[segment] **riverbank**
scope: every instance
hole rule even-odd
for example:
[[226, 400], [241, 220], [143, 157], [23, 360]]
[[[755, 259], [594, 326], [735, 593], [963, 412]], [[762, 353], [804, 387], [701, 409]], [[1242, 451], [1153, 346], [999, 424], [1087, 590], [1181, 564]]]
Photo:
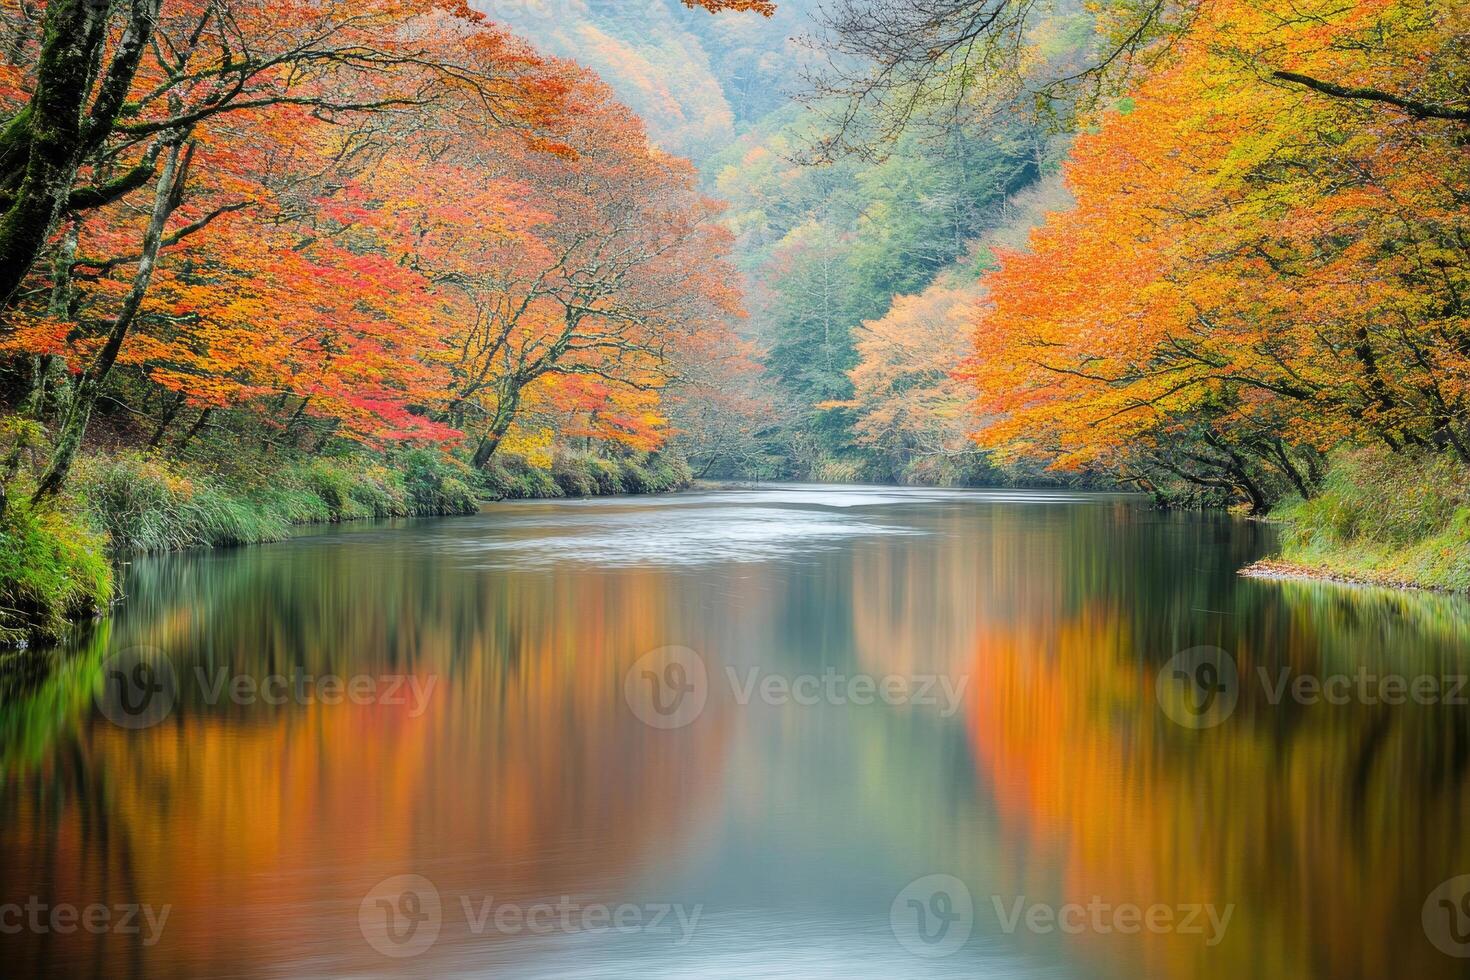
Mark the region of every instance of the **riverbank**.
[[1242, 574], [1258, 577], [1291, 577], [1470, 594], [1470, 489], [1464, 468], [1445, 454], [1424, 457], [1367, 449], [1336, 456], [1319, 493], [1308, 500], [1290, 498], [1273, 512], [1270, 519], [1281, 528], [1281, 554], [1243, 569]]
[[[1327, 565], [1310, 565], [1275, 559], [1262, 559], [1240, 569], [1239, 574], [1246, 578], [1289, 581], [1322, 582], [1340, 585], [1449, 593], [1457, 591], [1388, 576], [1369, 577], [1369, 573], [1339, 571]], [[1340, 567], [1350, 567], [1344, 561]]]
[[589, 452], [557, 452], [547, 468], [510, 453], [494, 459], [483, 471], [474, 471], [455, 456], [420, 448], [388, 457], [354, 454], [285, 463], [268, 474], [257, 468], [206, 467], [133, 451], [93, 454], [80, 461], [65, 495], [54, 506], [34, 510], [19, 492], [0, 518], [0, 649], [54, 643], [77, 622], [104, 615], [115, 592], [113, 564], [118, 556], [199, 547], [225, 547], [280, 541], [296, 526], [378, 518], [463, 515], [476, 512], [485, 500], [550, 498], [662, 492], [690, 485], [689, 467], [679, 457], [645, 453], [612, 458]]

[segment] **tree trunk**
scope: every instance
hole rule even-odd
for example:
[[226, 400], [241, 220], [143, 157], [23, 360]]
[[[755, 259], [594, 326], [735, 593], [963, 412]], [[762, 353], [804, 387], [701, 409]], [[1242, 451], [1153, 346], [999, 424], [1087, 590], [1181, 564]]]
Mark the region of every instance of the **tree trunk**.
[[1304, 500], [1309, 499], [1313, 496], [1312, 488], [1308, 484], [1307, 480], [1296, 467], [1291, 460], [1286, 448], [1281, 439], [1272, 437], [1271, 447], [1281, 470], [1295, 487]]
[[472, 464], [475, 469], [481, 469], [488, 464], [514, 420], [518, 410], [520, 383], [516, 383], [511, 393], [500, 400], [489, 430], [479, 443], [473, 457]]
[[[79, 226], [77, 222], [71, 222], [59, 243], [53, 263], [53, 287], [48, 309], [50, 316], [59, 321], [70, 320], [75, 292], [72, 282], [72, 274], [79, 245]], [[39, 420], [44, 419], [53, 374], [59, 374], [61, 367], [57, 355], [48, 354], [33, 356], [31, 386], [22, 404], [24, 412]]]
[[335, 418], [329, 418], [326, 423], [323, 432], [312, 451], [315, 455], [323, 451], [334, 435], [339, 425], [339, 420]]
[[293, 448], [299, 447], [300, 438], [299, 427], [312, 396], [303, 396], [300, 404], [284, 426], [282, 438], [283, 442]]
[[186, 402], [186, 396], [183, 392], [179, 392], [174, 399], [166, 408], [156, 428], [147, 445], [149, 449], [158, 448], [169, 428]]
[[191, 427], [173, 448], [174, 453], [182, 452], [207, 423], [214, 411], [213, 406], [206, 406]]
[[492, 432], [481, 438], [472, 460], [472, 466], [476, 469], [483, 469], [493, 457], [502, 436]]
[[150, 284], [166, 222], [179, 203], [188, 168], [182, 145], [176, 141], [169, 149], [157, 183], [153, 211], [144, 237], [141, 255], [132, 285], [113, 323], [105, 343], [94, 360], [83, 373], [65, 417], [51, 460], [32, 497], [33, 504], [55, 496], [64, 484], [80, 447], [94, 407]]
[[[0, 187], [5, 191], [4, 212], [0, 219], [0, 310], [10, 305], [20, 284], [30, 272], [72, 194], [77, 172], [86, 154], [102, 144], [121, 109], [156, 19], [156, 0], [131, 0], [128, 22], [105, 78], [96, 87], [98, 95], [87, 113], [87, 99], [97, 81], [106, 43], [110, 3], [105, 0], [53, 0], [47, 5], [34, 91], [29, 103], [0, 131]], [[104, 203], [108, 195], [100, 194], [96, 203]]]

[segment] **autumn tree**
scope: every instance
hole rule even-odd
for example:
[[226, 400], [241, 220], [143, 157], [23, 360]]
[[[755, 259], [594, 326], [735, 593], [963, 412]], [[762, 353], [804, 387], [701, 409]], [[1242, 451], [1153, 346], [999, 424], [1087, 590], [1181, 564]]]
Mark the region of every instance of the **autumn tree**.
[[[350, 134], [351, 121], [374, 113], [402, 112], [451, 98], [489, 125], [543, 123], [560, 91], [538, 74], [539, 60], [463, 7], [391, 2], [354, 6], [351, 11], [311, 4], [285, 8], [242, 0], [173, 3], [148, 15], [149, 43], [130, 66], [113, 65], [126, 74], [127, 110], [86, 142], [76, 163], [51, 170], [52, 177], [81, 174], [85, 184], [54, 205], [48, 223], [65, 216], [75, 223], [119, 200], [129, 190], [110, 175], [120, 172], [135, 187], [152, 183], [153, 196], [133, 244], [115, 255], [77, 261], [128, 280], [81, 376], [58, 435], [51, 464], [38, 485], [37, 497], [53, 495], [66, 477], [97, 399], [145, 302], [162, 252], [206, 227], [216, 216], [245, 207], [239, 196], [198, 208], [190, 220], [173, 220], [191, 196], [191, 181], [207, 143], [252, 145], [251, 132], [268, 132], [271, 126], [304, 126], [307, 132], [326, 127], [344, 133], [314, 164], [320, 170], [364, 152]], [[34, 46], [36, 86], [10, 125], [22, 144], [47, 96], [50, 32]], [[52, 295], [66, 291], [73, 266], [55, 266]], [[35, 194], [21, 191], [11, 211], [16, 214], [36, 212]], [[128, 221], [131, 209], [114, 207], [99, 222]], [[105, 81], [92, 111], [109, 98]], [[10, 269], [23, 278], [26, 262], [18, 260]], [[81, 322], [76, 329], [84, 336], [96, 325]], [[122, 52], [130, 41], [126, 29], [118, 43]], [[39, 143], [26, 152], [42, 154]]]
[[1384, 100], [1328, 97], [1275, 78], [1272, 64], [1378, 91], [1435, 93], [1436, 105], [1454, 105], [1444, 81], [1465, 37], [1465, 12], [1453, 5], [1384, 2], [1347, 8], [1222, 4], [1201, 12], [1128, 106], [1102, 115], [1100, 132], [1080, 138], [1067, 172], [1078, 208], [1056, 216], [987, 280], [992, 304], [980, 317], [968, 372], [979, 388], [983, 443], [1010, 457], [1043, 456], [1067, 467], [1103, 466], [1151, 489], [1166, 479], [1262, 510], [1285, 492], [1313, 493], [1325, 451], [1347, 439], [1375, 439], [1395, 450], [1417, 447], [1470, 459], [1465, 261], [1467, 172], [1461, 123]]
[[[263, 446], [301, 449], [343, 436], [378, 448], [404, 440], [443, 442], [470, 428], [484, 462], [529, 403], [553, 410], [568, 433], [651, 449], [669, 435], [662, 388], [696, 371], [703, 355], [732, 344], [727, 325], [739, 312], [714, 205], [698, 194], [690, 166], [651, 149], [639, 123], [581, 68], [546, 60], [458, 0], [371, 0], [365, 3], [266, 3], [261, 0], [118, 0], [81, 4], [57, 1], [0, 8], [8, 35], [0, 78], [0, 163], [1, 351], [30, 362], [29, 410], [57, 423], [54, 447], [34, 499], [50, 499], [62, 487], [101, 399], [148, 423], [146, 443], [162, 447], [177, 424], [182, 447], [203, 429], [248, 418]], [[691, 0], [689, 6], [771, 14], [761, 0]]]
[[576, 124], [547, 132], [553, 146], [482, 145], [464, 160], [464, 173], [480, 182], [474, 193], [509, 194], [511, 218], [503, 227], [465, 230], [450, 223], [424, 229], [414, 261], [435, 283], [454, 291], [465, 308], [465, 318], [451, 336], [445, 358], [452, 379], [447, 421], [477, 435], [473, 465], [487, 464], [531, 399], [555, 400], [558, 385], [577, 391], [581, 414], [597, 416], [604, 435], [647, 449], [662, 441], [663, 415], [654, 409], [657, 391], [678, 376], [679, 351], [728, 334], [730, 320], [741, 313], [728, 264], [729, 235], [714, 221], [719, 207], [698, 192], [692, 167], [651, 147], [638, 120], [615, 102], [600, 81], [569, 67]]
[[859, 416], [854, 428], [859, 443], [884, 455], [900, 479], [943, 479], [945, 472], [974, 459], [977, 450], [969, 436], [973, 427], [969, 407], [972, 397], [966, 385], [954, 375], [954, 366], [968, 354], [968, 327], [978, 315], [980, 300], [974, 285], [937, 284], [920, 295], [898, 298], [883, 318], [863, 323], [856, 342], [860, 363], [852, 372], [854, 394], [850, 404]]

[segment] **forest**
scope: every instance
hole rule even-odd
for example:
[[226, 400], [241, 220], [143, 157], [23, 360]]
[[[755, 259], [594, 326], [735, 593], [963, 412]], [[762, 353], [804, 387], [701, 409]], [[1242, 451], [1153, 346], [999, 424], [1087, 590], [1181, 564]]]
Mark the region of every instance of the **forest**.
[[278, 539], [293, 523], [472, 512], [482, 500], [668, 490], [699, 479], [1085, 487], [1145, 492], [1161, 507], [1224, 507], [1282, 522], [1285, 559], [1343, 575], [1470, 589], [1470, 87], [1470, 10], [1453, 2], [942, 0], [683, 0], [631, 5], [382, 0], [4, 0], [0, 93], [0, 642], [52, 639], [110, 602], [118, 553]]

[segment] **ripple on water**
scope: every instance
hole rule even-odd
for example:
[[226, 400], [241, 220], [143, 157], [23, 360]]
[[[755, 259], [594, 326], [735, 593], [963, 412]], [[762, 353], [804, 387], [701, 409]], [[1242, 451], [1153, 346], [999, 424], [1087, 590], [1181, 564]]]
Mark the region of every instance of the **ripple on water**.
[[835, 547], [847, 540], [863, 536], [921, 534], [918, 529], [887, 524], [837, 510], [768, 506], [705, 506], [674, 509], [665, 513], [651, 526], [636, 509], [609, 509], [552, 524], [534, 517], [504, 523], [491, 535], [459, 538], [444, 546], [479, 568], [550, 566], [570, 562], [602, 567], [641, 565], [684, 566], [733, 561], [758, 561], [785, 556], [796, 552]]

